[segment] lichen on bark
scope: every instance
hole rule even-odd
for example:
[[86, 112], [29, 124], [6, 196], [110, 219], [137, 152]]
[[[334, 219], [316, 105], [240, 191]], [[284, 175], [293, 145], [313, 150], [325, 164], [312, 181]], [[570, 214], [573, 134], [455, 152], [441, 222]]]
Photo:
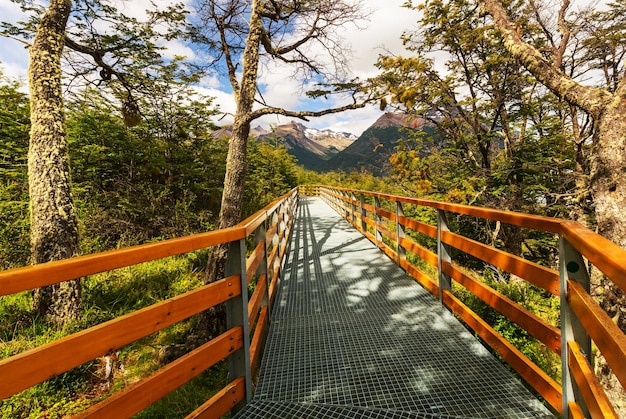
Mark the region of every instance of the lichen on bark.
[[[65, 31], [72, 4], [70, 0], [53, 0], [40, 21], [31, 48], [28, 74], [31, 103], [31, 127], [28, 160], [28, 171], [31, 218], [31, 257], [34, 264], [73, 257], [78, 252], [78, 224], [71, 192], [69, 157], [61, 79], [61, 56], [65, 43]], [[54, 323], [62, 323], [77, 316], [80, 309], [81, 300], [80, 279], [38, 288], [34, 293], [34, 310]]]
[[[590, 158], [591, 162], [589, 186], [594, 206], [598, 233], [626, 249], [626, 156], [626, 75], [622, 78], [615, 93], [611, 93], [608, 89], [584, 85], [568, 77], [555, 66], [546, 60], [537, 50], [520, 38], [513, 23], [499, 0], [479, 0], [480, 6], [491, 15], [504, 37], [506, 46], [510, 53], [520, 61], [534, 77], [557, 95], [572, 105], [578, 107], [586, 112], [593, 118], [596, 125]], [[603, 275], [592, 275], [591, 293], [621, 330], [626, 332], [626, 292]], [[626, 393], [606, 366], [604, 358], [599, 354], [595, 359], [595, 367], [601, 379], [612, 394], [615, 406], [622, 414], [626, 414]]]

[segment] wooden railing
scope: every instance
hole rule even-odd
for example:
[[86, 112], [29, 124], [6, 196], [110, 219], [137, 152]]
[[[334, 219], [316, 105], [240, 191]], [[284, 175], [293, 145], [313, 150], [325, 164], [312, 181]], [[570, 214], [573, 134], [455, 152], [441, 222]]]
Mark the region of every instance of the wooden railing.
[[[137, 311], [7, 358], [0, 361], [0, 400], [24, 390], [180, 321], [222, 303], [226, 303], [228, 329], [224, 333], [165, 366], [146, 378], [112, 395], [76, 416], [111, 418], [129, 417], [154, 403], [221, 360], [228, 359], [229, 369], [229, 382], [224, 388], [194, 411], [189, 417], [218, 417], [245, 405], [252, 397], [252, 379], [259, 360], [269, 318], [269, 311], [273, 300], [298, 202], [298, 190], [295, 189], [234, 227], [186, 237], [0, 272], [0, 296], [14, 293], [189, 252], [221, 244], [229, 244], [229, 250], [226, 277], [213, 283]], [[248, 299], [248, 288], [252, 280], [257, 281], [254, 291]], [[254, 250], [247, 256], [246, 241], [254, 243]]]
[[[593, 343], [605, 358], [622, 385], [626, 387], [626, 336], [589, 295], [588, 263], [593, 265], [622, 289], [626, 289], [626, 251], [575, 222], [525, 214], [347, 189], [318, 186], [301, 187], [301, 195], [315, 195], [321, 197], [466, 323], [556, 410], [566, 417], [618, 417], [593, 371], [591, 360]], [[454, 214], [471, 216], [555, 234], [559, 237], [559, 272], [451, 231], [447, 219]], [[560, 300], [560, 328], [551, 325], [520, 305], [475, 278], [452, 259], [452, 247], [538, 286]], [[453, 281], [514, 322], [552, 351], [562, 357], [562, 384], [555, 381], [452, 293]], [[436, 212], [436, 226], [404, 216], [403, 206], [426, 207]], [[422, 233], [437, 242], [435, 251], [419, 244], [407, 233]], [[408, 253], [430, 265], [430, 269], [419, 268], [406, 257]]]

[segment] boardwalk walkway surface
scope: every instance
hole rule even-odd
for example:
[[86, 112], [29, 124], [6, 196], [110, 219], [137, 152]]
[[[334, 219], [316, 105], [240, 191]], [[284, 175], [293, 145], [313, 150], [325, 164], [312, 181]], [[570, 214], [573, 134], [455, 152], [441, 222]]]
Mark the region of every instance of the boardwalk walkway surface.
[[271, 324], [253, 400], [236, 418], [498, 418], [552, 417], [549, 411], [484, 348], [446, 309], [363, 236], [318, 198], [300, 198], [299, 215], [294, 226], [290, 254], [272, 313]]

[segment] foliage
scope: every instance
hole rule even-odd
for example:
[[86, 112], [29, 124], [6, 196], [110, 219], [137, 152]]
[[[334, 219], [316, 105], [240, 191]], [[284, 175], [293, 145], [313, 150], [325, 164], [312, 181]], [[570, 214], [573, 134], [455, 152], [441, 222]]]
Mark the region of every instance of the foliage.
[[[566, 120], [568, 108], [539, 85], [505, 49], [499, 32], [479, 14], [473, 2], [462, 0], [441, 1], [433, 0], [416, 7], [423, 11], [418, 30], [405, 33], [403, 39], [411, 55], [407, 57], [381, 56], [378, 65], [383, 71], [378, 81], [380, 88], [390, 92], [391, 106], [399, 107], [429, 121], [436, 131], [413, 133], [408, 140], [400, 143], [391, 159], [393, 165], [392, 178], [413, 194], [450, 202], [470, 204], [551, 216], [566, 216], [577, 210], [576, 189], [580, 173], [576, 173], [578, 152], [582, 149]], [[512, 226], [495, 226], [486, 229], [471, 224], [464, 228], [459, 219], [458, 227], [487, 238], [490, 243], [500, 242], [504, 248], [519, 255], [528, 233]], [[532, 23], [532, 15], [517, 2], [508, 6], [525, 30], [531, 33], [539, 31]], [[445, 70], [431, 58], [435, 52], [445, 52]]]
[[93, 91], [87, 91], [84, 95], [71, 101], [69, 105], [68, 128], [72, 148], [73, 180], [85, 237], [96, 239], [83, 251], [91, 251], [114, 247], [121, 241], [131, 245], [160, 237], [174, 237], [210, 229], [219, 204], [215, 197], [220, 191], [223, 173], [223, 162], [226, 146], [224, 141], [211, 139], [206, 129], [212, 126], [206, 121], [213, 112], [210, 100], [202, 97], [184, 104], [179, 95], [172, 97], [153, 95], [152, 103], [144, 102], [144, 123], [132, 129], [126, 128], [122, 119], [100, 95]]
[[[0, 359], [42, 344], [55, 340], [81, 329], [87, 328], [193, 289], [202, 284], [202, 267], [198, 265], [198, 259], [206, 259], [206, 252], [195, 252], [182, 256], [164, 259], [89, 277], [84, 280], [85, 301], [82, 316], [74, 322], [61, 328], [54, 327], [30, 315], [32, 297], [27, 292], [0, 298], [0, 317], [4, 320], [0, 325]], [[112, 382], [107, 382], [104, 376], [104, 358], [97, 359], [0, 402], [0, 417], [61, 417], [83, 410], [89, 405], [105, 397], [112, 391], [117, 391], [149, 374], [165, 362], [159, 354], [170, 344], [182, 344], [189, 341], [194, 322], [194, 318], [174, 325], [119, 350]], [[174, 417], [183, 417], [225, 385], [225, 365], [218, 365], [142, 413], [143, 417], [152, 415]]]
[[[182, 37], [188, 27], [186, 19], [187, 13], [181, 3], [172, 3], [160, 9], [153, 3], [149, 9], [131, 15], [124, 10], [125, 5], [103, 0], [73, 0], [68, 24], [65, 28], [66, 40], [65, 60], [67, 64], [64, 69], [70, 76], [67, 80], [75, 87], [107, 87], [120, 102], [120, 110], [124, 111], [127, 122], [132, 112], [140, 110], [136, 95], [149, 95], [160, 85], [170, 79], [185, 80], [195, 79], [198, 74], [189, 70], [179, 57], [165, 58], [165, 42]], [[12, 0], [20, 5], [25, 19], [19, 22], [1, 22], [2, 34], [29, 41], [34, 37], [39, 23], [46, 10], [46, 6], [23, 0]]]
[[[477, 314], [526, 356], [557, 382], [561, 381], [561, 371], [560, 356], [554, 353], [540, 342], [532, 337], [529, 333], [493, 309], [480, 299], [463, 288], [459, 286], [454, 289], [456, 295]], [[482, 276], [485, 284], [532, 312], [546, 322], [554, 326], [558, 326], [559, 320], [558, 314], [560, 309], [558, 298], [548, 295], [546, 291], [519, 280], [503, 281], [496, 276], [492, 270], [486, 270]]]
[[282, 145], [256, 141], [251, 139], [248, 144], [248, 163], [246, 185], [242, 210], [244, 217], [250, 215], [298, 185], [296, 173], [296, 159], [288, 153], [286, 148]]
[[[67, 105], [67, 120], [72, 170], [72, 184], [79, 215], [82, 253], [91, 253], [163, 238], [171, 238], [213, 229], [219, 209], [224, 177], [227, 139], [212, 138], [210, 118], [215, 114], [211, 99], [197, 95], [183, 85], [170, 85], [171, 89], [158, 91], [141, 99], [144, 118], [142, 124], [132, 128], [125, 127], [122, 114], [100, 92], [90, 89], [71, 97]], [[28, 145], [28, 101], [17, 82], [3, 81], [0, 85], [0, 116], [4, 122], [0, 125], [5, 141], [2, 146], [0, 181], [1, 212], [0, 262], [4, 268], [22, 266], [28, 263], [28, 190], [26, 176], [26, 152]], [[249, 155], [249, 172], [251, 177], [246, 187], [246, 214], [250, 214], [297, 185], [295, 161], [282, 146], [274, 147], [269, 144], [252, 142]]]
[[1, 140], [0, 145], [0, 269], [27, 264], [29, 256], [29, 220], [27, 172], [27, 155], [30, 124], [29, 119], [29, 104], [28, 97], [20, 91], [20, 82], [9, 80], [0, 74], [0, 136]]

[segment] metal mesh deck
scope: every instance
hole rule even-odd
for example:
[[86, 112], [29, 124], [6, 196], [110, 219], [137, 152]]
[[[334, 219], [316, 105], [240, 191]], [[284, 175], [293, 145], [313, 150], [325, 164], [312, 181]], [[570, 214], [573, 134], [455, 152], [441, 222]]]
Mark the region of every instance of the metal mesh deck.
[[292, 238], [290, 254], [272, 314], [271, 325], [253, 401], [235, 417], [242, 418], [502, 418], [553, 417], [548, 410], [435, 299], [323, 202], [316, 198], [301, 198], [299, 212]]

